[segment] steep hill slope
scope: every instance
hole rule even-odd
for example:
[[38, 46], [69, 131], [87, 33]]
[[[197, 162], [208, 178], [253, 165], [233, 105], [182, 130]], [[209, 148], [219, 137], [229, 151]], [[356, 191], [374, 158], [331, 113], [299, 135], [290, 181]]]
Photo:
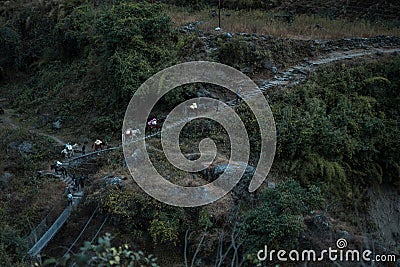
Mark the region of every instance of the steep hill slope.
[[[30, 265], [29, 261], [21, 261], [24, 255], [23, 238], [51, 209], [50, 203], [61, 209], [65, 204], [62, 195], [66, 185], [54, 179], [37, 177], [37, 171], [49, 168], [49, 163], [60, 157], [60, 142], [80, 143], [110, 138], [110, 145], [119, 145], [123, 115], [131, 96], [145, 80], [158, 71], [176, 63], [195, 60], [208, 60], [227, 64], [247, 74], [262, 87], [274, 113], [278, 138], [276, 157], [269, 179], [255, 194], [249, 194], [243, 185], [237, 187], [223, 199], [209, 206], [187, 209], [168, 206], [153, 199], [143, 192], [131, 178], [122, 154], [118, 149], [87, 159], [78, 160], [67, 170], [88, 176], [83, 203], [41, 254], [44, 258], [59, 257], [68, 252], [77, 253], [68, 263], [80, 260], [79, 248], [95, 237], [111, 231], [117, 244], [129, 243], [134, 249], [157, 254], [160, 266], [176, 266], [188, 261], [201, 266], [224, 266], [236, 261], [252, 266], [260, 263], [256, 258], [257, 251], [267, 245], [275, 248], [315, 248], [320, 250], [335, 246], [336, 239], [345, 238], [352, 249], [373, 248], [374, 253], [399, 255], [400, 241], [396, 221], [399, 217], [398, 192], [400, 185], [399, 100], [400, 36], [383, 36], [329, 40], [304, 40], [274, 37], [255, 33], [201, 30], [201, 22], [195, 22], [176, 28], [165, 12], [171, 6], [133, 1], [2, 1], [0, 32], [0, 65], [1, 74], [0, 97], [9, 99], [0, 134], [1, 229], [0, 240], [0, 260], [8, 265]], [[174, 169], [164, 156], [160, 141], [156, 134], [147, 140], [147, 149], [156, 169], [172, 182], [189, 186], [198, 186], [212, 181], [229, 157], [230, 140], [221, 128], [205, 119], [187, 126], [179, 138], [184, 154], [196, 155], [199, 141], [208, 136], [215, 140], [218, 148], [218, 160], [208, 173], [187, 173]], [[377, 9], [384, 9], [389, 20], [398, 7], [397, 2], [383, 1], [377, 3], [345, 1], [227, 1], [223, 5], [235, 7], [272, 9], [285, 14], [294, 8], [296, 13], [313, 12], [323, 15], [366, 18], [383, 16]], [[235, 95], [210, 85], [198, 84], [178, 88], [159, 102], [151, 115], [163, 119], [172, 108], [184, 100], [206, 95], [233, 104]], [[251, 144], [250, 165], [256, 165], [261, 141], [257, 123], [247, 106], [238, 102], [234, 109], [246, 124]], [[182, 6], [195, 1], [174, 1]], [[105, 248], [109, 246], [106, 238], [101, 241]], [[95, 209], [95, 216], [89, 221]]]

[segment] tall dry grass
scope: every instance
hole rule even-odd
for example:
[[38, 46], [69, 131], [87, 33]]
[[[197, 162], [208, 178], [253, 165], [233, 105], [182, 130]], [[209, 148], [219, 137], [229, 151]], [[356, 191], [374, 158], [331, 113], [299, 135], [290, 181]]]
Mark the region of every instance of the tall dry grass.
[[[363, 20], [351, 21], [340, 19], [331, 19], [313, 15], [296, 15], [293, 24], [289, 24], [282, 18], [276, 17], [283, 14], [268, 12], [259, 10], [245, 11], [222, 10], [221, 15], [221, 27], [228, 32], [243, 32], [270, 35], [276, 37], [302, 39], [331, 39], [355, 37], [368, 37], [382, 35], [400, 36], [400, 27], [390, 27], [383, 23], [374, 23]], [[168, 6], [167, 11], [176, 27], [178, 27], [194, 21], [200, 21], [204, 22], [198, 27], [202, 30], [207, 31], [214, 30], [218, 25], [218, 17], [212, 18], [210, 10], [203, 10], [196, 12], [191, 12], [186, 9]]]

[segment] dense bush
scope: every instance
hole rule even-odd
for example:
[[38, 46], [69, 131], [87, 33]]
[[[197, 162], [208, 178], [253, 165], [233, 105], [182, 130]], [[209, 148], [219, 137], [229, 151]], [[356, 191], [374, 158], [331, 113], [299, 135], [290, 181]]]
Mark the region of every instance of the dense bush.
[[2, 26], [0, 29], [0, 67], [3, 69], [7, 68], [12, 68], [18, 66], [19, 59], [20, 45], [21, 39], [20, 34], [16, 31], [10, 26]]
[[100, 79], [106, 82], [100, 85], [103, 91], [108, 91], [110, 105], [126, 105], [137, 88], [148, 78], [157, 71], [170, 64], [172, 47], [167, 47], [168, 39], [171, 32], [171, 23], [169, 17], [164, 14], [160, 5], [144, 3], [130, 3], [122, 1], [111, 6], [95, 10], [90, 6], [85, 5], [77, 7], [56, 26], [62, 30], [61, 45], [66, 50], [65, 55], [70, 56], [85, 53], [88, 58], [101, 66]]
[[[259, 207], [244, 213], [239, 228], [250, 254], [267, 244], [278, 248], [296, 240], [304, 229], [303, 215], [323, 202], [318, 188], [312, 185], [319, 183], [326, 186], [328, 191], [351, 200], [356, 188], [385, 182], [400, 187], [399, 111], [400, 57], [389, 60], [356, 66], [337, 65], [323, 69], [306, 84], [268, 95], [277, 123], [278, 137], [277, 153], [274, 168], [284, 175], [292, 177], [308, 188], [302, 187], [297, 182], [291, 181], [280, 184], [276, 190], [268, 189], [261, 195]], [[27, 9], [12, 21], [0, 28], [0, 44], [1, 66], [9, 72], [14, 68], [25, 71], [27, 79], [19, 79], [20, 84], [2, 88], [10, 96], [19, 112], [30, 114], [51, 111], [53, 116], [84, 124], [86, 119], [92, 129], [106, 134], [118, 130], [122, 113], [131, 96], [143, 81], [156, 72], [178, 61], [176, 55], [184, 57], [185, 51], [203, 49], [204, 44], [193, 36], [178, 38], [171, 29], [171, 23], [160, 5], [116, 0], [114, 5], [104, 4], [98, 7], [80, 2], [66, 8], [63, 16], [49, 16]], [[192, 216], [191, 212], [161, 204], [140, 193], [128, 189], [124, 191], [110, 189], [86, 199], [87, 203], [94, 201], [98, 203], [102, 212], [110, 215], [110, 223], [127, 235], [146, 233], [154, 243], [182, 245], [180, 241], [190, 221], [198, 223], [192, 226], [195, 230], [214, 227], [208, 215]], [[25, 197], [12, 203], [13, 209], [7, 207], [0, 209], [1, 217], [10, 219], [0, 225], [0, 261], [7, 265], [20, 257], [20, 230], [24, 234], [30, 229], [21, 218], [34, 218], [36, 222], [40, 216], [35, 207], [16, 213], [15, 206], [28, 206], [44, 181], [31, 177], [38, 161], [47, 160], [50, 153], [48, 149], [40, 147], [37, 153], [19, 158], [16, 151], [2, 156], [17, 173], [29, 174], [20, 179], [15, 179], [12, 189]], [[275, 62], [289, 61], [295, 54], [296, 44], [279, 40], [265, 47], [243, 38], [230, 38], [217, 40], [219, 48], [214, 55], [217, 60], [237, 68], [258, 66], [262, 61]], [[255, 118], [239, 107], [238, 111], [248, 127], [252, 148], [251, 163], [257, 156], [253, 149], [261, 146]], [[103, 244], [84, 246], [91, 254], [104, 251], [106, 260], [116, 260], [115, 256], [133, 254], [123, 248], [111, 248], [105, 238]], [[192, 86], [182, 86], [162, 100], [172, 106], [194, 91]], [[243, 5], [247, 8], [276, 1], [256, 1], [226, 1], [234, 7]], [[4, 133], [3, 151], [6, 151], [11, 134]], [[203, 2], [177, 2], [195, 7]], [[226, 143], [226, 138], [220, 138], [218, 143]], [[7, 210], [13, 210], [15, 217], [9, 214]], [[93, 259], [93, 265], [100, 263]], [[17, 223], [10, 223], [13, 218]]]
[[[161, 4], [137, 3], [126, 1], [118, 1], [111, 5], [104, 4], [97, 8], [90, 4], [78, 3], [58, 8], [59, 16], [54, 15], [55, 11], [48, 15], [42, 16], [47, 10], [39, 8], [34, 11], [27, 8], [18, 13], [18, 21], [11, 20], [8, 25], [0, 28], [0, 41], [1, 53], [6, 52], [0, 63], [3, 69], [2, 73], [12, 73], [12, 69], [19, 66], [20, 70], [26, 71], [30, 78], [12, 90], [4, 89], [10, 98], [14, 98], [13, 105], [24, 113], [38, 107], [41, 112], [50, 113], [53, 119], [62, 118], [66, 127], [77, 124], [76, 118], [82, 118], [82, 114], [91, 114], [86, 119], [95, 116], [102, 117], [92, 124], [95, 128], [106, 126], [106, 131], [114, 130], [121, 122], [111, 125], [104, 120], [107, 113], [112, 112], [113, 121], [122, 121], [123, 112], [132, 95], [145, 80], [158, 71], [176, 62], [176, 51], [173, 45], [174, 34], [171, 29], [170, 18], [164, 13]], [[30, 21], [29, 27], [25, 28], [20, 25], [24, 21]], [[35, 45], [26, 49], [31, 43]], [[22, 49], [25, 53], [18, 53]]]
[[[50, 159], [54, 156], [53, 143], [47, 139], [20, 128], [14, 129], [6, 129], [0, 130], [0, 163], [0, 197], [1, 201], [0, 210], [0, 261], [3, 266], [24, 266], [22, 259], [26, 253], [27, 247], [24, 237], [28, 235], [35, 225], [37, 225], [48, 211], [42, 204], [44, 194], [50, 194], [46, 190], [46, 186], [53, 181], [51, 178], [43, 177], [37, 177], [36, 172], [45, 166], [41, 163]], [[6, 177], [7, 173], [11, 177]]]
[[243, 246], [249, 255], [256, 253], [266, 245], [274, 249], [285, 248], [293, 248], [301, 234], [306, 228], [302, 217], [314, 209], [322, 207], [324, 200], [318, 187], [312, 186], [307, 189], [300, 186], [299, 183], [293, 180], [289, 180], [279, 184], [276, 189], [266, 189], [259, 198], [260, 205], [256, 208], [244, 213], [239, 229], [242, 238], [245, 242]]
[[[13, 227], [5, 223], [1, 222], [0, 225], [0, 260], [4, 266], [15, 266], [17, 262], [19, 262], [24, 254], [25, 246], [24, 240], [20, 236], [20, 232]], [[24, 266], [23, 263], [19, 263], [18, 266]], [[6, 214], [2, 214], [2, 216], [7, 216]], [[3, 213], [3, 209], [0, 212]]]
[[105, 135], [109, 135], [118, 130], [119, 128], [120, 130], [121, 125], [119, 124], [109, 116], [102, 116], [97, 118], [92, 121], [91, 125], [93, 129], [96, 133]]
[[400, 70], [400, 57], [383, 63], [370, 62], [366, 65], [347, 66], [343, 64], [339, 64], [326, 68], [304, 85], [282, 92], [271, 98], [272, 107], [277, 124], [278, 141], [276, 167], [298, 177], [305, 183], [323, 181], [333, 186], [337, 191], [348, 195], [351, 185], [374, 185], [386, 182], [399, 187], [400, 183], [399, 167], [398, 163], [400, 159], [399, 151], [400, 145], [397, 137], [400, 133], [398, 125], [399, 90], [400, 82], [397, 74]]
[[158, 267], [157, 260], [153, 255], [146, 255], [141, 251], [132, 251], [127, 244], [121, 246], [115, 247], [112, 244], [112, 238], [111, 234], [107, 233], [104, 236], [99, 238], [97, 245], [87, 241], [81, 248], [81, 252], [70, 257], [69, 255], [59, 259], [52, 258], [46, 260], [43, 264], [43, 266], [52, 266], [56, 263], [56, 266], [70, 266], [67, 264], [71, 264], [70, 259], [75, 262], [77, 266], [85, 267], [106, 266], [111, 266], [154, 267]]
[[218, 44], [220, 48], [218, 51], [217, 57], [219, 62], [232, 66], [239, 69], [244, 66], [249, 66], [253, 67], [261, 59], [265, 59], [266, 53], [265, 55], [261, 49], [257, 49], [257, 45], [251, 42], [246, 41], [242, 38], [235, 38], [230, 41], [226, 41], [222, 39], [218, 39]]
[[139, 231], [148, 232], [155, 243], [169, 244], [173, 244], [177, 245], [179, 242], [179, 238], [183, 233], [182, 223], [187, 223], [187, 217], [189, 214], [184, 213], [183, 209], [169, 206], [159, 202], [141, 193], [127, 189], [123, 191], [110, 189], [98, 195], [93, 196], [93, 198], [89, 199], [88, 203], [94, 201], [98, 203], [101, 211], [112, 216], [112, 223], [118, 226], [121, 232], [126, 231], [126, 234]]

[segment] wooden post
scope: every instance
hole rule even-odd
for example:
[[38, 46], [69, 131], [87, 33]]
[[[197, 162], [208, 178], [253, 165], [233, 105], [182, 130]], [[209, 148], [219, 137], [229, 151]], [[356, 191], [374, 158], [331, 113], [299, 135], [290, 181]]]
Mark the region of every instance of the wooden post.
[[221, 28], [221, 0], [218, 0], [218, 21], [219, 19], [218, 27]]

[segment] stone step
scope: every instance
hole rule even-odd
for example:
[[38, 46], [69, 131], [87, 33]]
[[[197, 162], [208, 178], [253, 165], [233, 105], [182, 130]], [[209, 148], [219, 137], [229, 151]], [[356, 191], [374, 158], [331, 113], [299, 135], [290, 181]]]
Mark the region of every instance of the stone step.
[[83, 197], [83, 191], [77, 191], [79, 192], [74, 192], [73, 195], [74, 197], [81, 198]]

